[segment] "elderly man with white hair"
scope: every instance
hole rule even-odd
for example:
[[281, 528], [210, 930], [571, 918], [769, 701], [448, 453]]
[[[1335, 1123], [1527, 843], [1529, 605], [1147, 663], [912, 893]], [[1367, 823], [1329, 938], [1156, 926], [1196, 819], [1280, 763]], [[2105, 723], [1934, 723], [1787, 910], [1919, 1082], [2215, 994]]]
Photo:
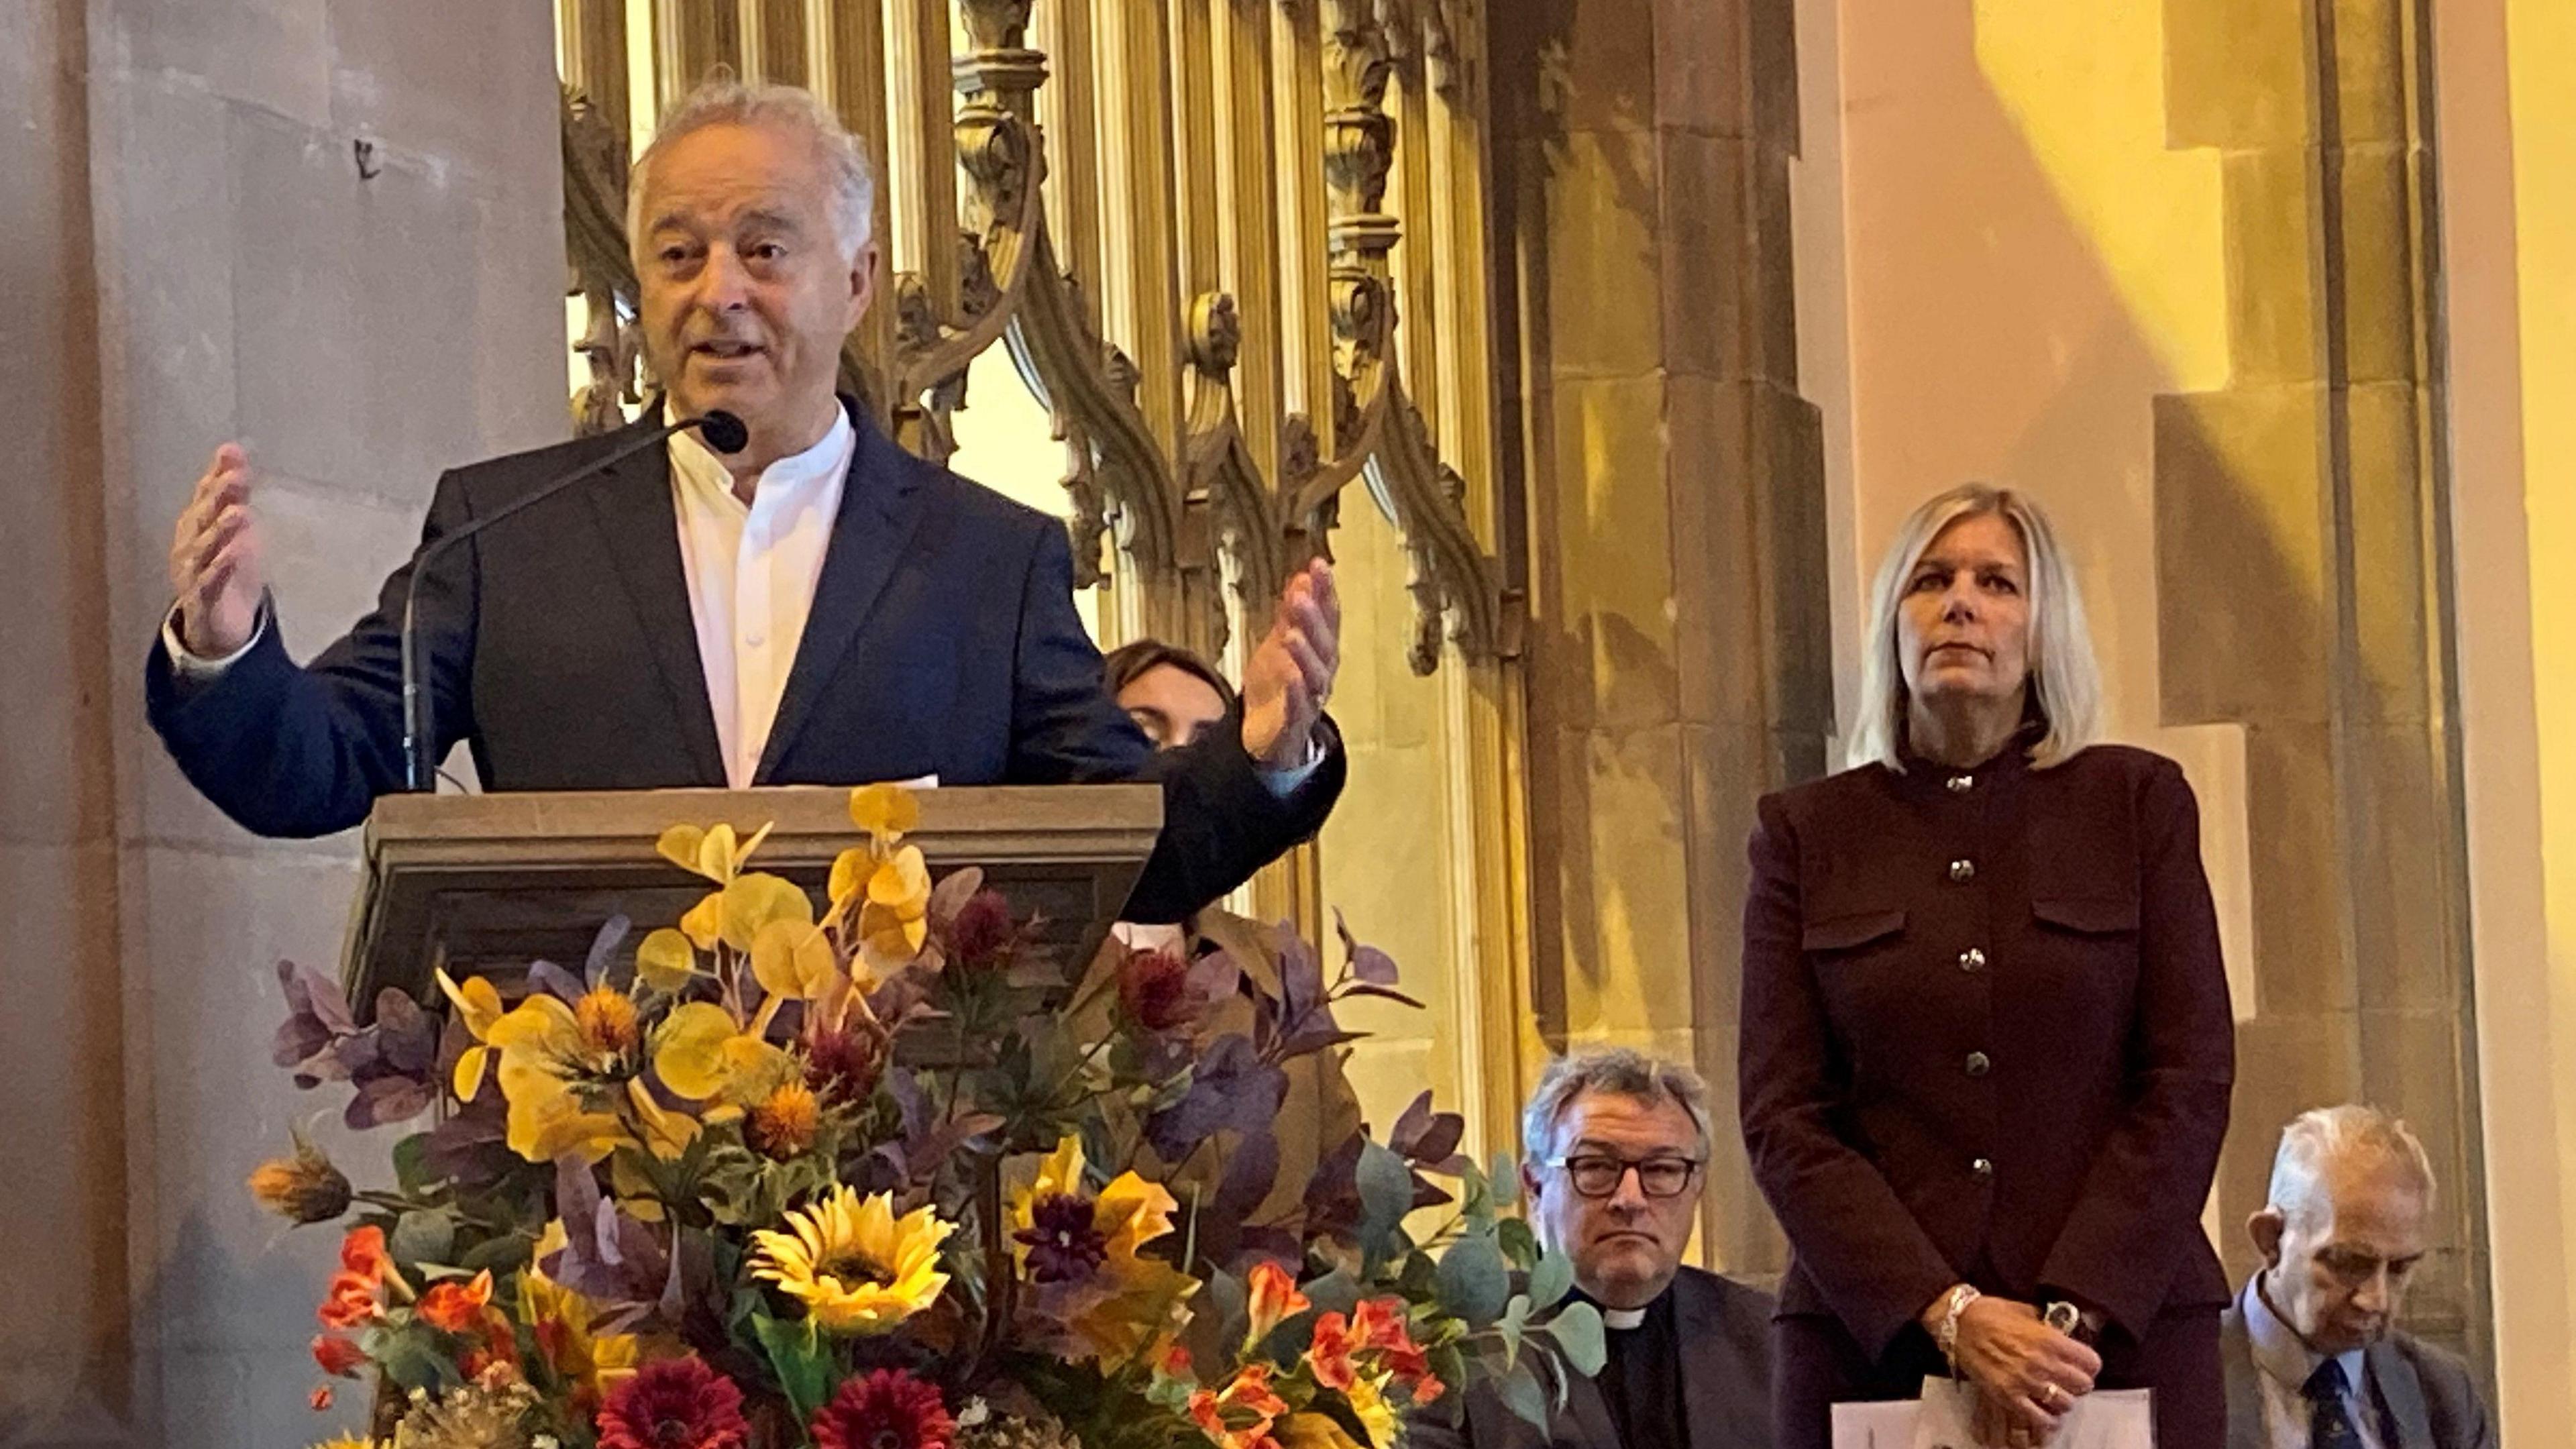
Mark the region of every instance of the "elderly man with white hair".
[[[236, 821], [263, 835], [312, 836], [351, 827], [413, 774], [419, 740], [433, 761], [464, 740], [489, 789], [537, 790], [852, 784], [933, 776], [946, 785], [1158, 780], [1165, 791], [1165, 831], [1126, 911], [1134, 920], [1179, 920], [1318, 828], [1340, 787], [1344, 755], [1323, 706], [1336, 670], [1339, 611], [1321, 562], [1294, 576], [1244, 668], [1240, 706], [1190, 747], [1160, 755], [1101, 687], [1101, 659], [1073, 610], [1071, 549], [1062, 524], [901, 450], [837, 384], [843, 345], [871, 303], [878, 271], [868, 160], [828, 107], [804, 90], [719, 79], [674, 107], [632, 170], [628, 222], [646, 354], [665, 394], [627, 429], [452, 470], [438, 483], [414, 560], [386, 581], [378, 608], [305, 664], [290, 658], [264, 580], [259, 471], [237, 443], [220, 446], [177, 523], [168, 560], [175, 600], [146, 666], [149, 719], [190, 781]], [[414, 730], [404, 634], [418, 643], [421, 728]], [[470, 546], [432, 552], [475, 526]]]
[[2491, 1449], [2497, 1440], [2466, 1365], [2394, 1326], [2411, 1278], [2427, 1251], [2435, 1182], [2425, 1150], [2401, 1121], [2369, 1106], [2343, 1105], [2310, 1110], [2288, 1124], [2277, 1151], [2267, 1206], [2252, 1216], [2247, 1228], [2265, 1263], [2223, 1318], [2222, 1342], [2229, 1397], [2229, 1449]]

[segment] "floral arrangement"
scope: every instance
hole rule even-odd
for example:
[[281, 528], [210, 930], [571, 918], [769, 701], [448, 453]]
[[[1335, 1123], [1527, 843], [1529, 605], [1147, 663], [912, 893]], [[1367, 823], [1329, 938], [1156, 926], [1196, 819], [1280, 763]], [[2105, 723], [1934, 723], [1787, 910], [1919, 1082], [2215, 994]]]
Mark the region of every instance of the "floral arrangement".
[[1499, 1208], [1508, 1159], [1485, 1169], [1458, 1153], [1463, 1122], [1419, 1097], [1382, 1138], [1367, 1134], [1341, 1075], [1336, 1004], [1358, 996], [1404, 1001], [1392, 961], [1344, 933], [1337, 972], [1290, 932], [1252, 932], [1205, 956], [1108, 948], [1088, 970], [1068, 969], [971, 867], [933, 881], [916, 846], [917, 800], [892, 786], [851, 794], [860, 841], [836, 859], [821, 908], [789, 879], [747, 868], [766, 833], [674, 826], [656, 848], [709, 888], [679, 922], [628, 945], [624, 920], [602, 928], [580, 972], [535, 962], [518, 982], [438, 977], [445, 1019], [398, 990], [383, 991], [364, 1025], [326, 977], [282, 963], [289, 1012], [275, 1055], [303, 1087], [345, 1083], [353, 1128], [430, 1119], [392, 1147], [389, 1186], [363, 1191], [304, 1138], [249, 1179], [258, 1200], [297, 1223], [342, 1226], [340, 1263], [319, 1304], [317, 1409], [350, 1379], [372, 1393], [372, 1437], [332, 1441], [336, 1449], [1392, 1449], [1418, 1414], [1449, 1416], [1479, 1382], [1533, 1421], [1603, 1357], [1599, 1314], [1569, 1294], [1572, 1269]]

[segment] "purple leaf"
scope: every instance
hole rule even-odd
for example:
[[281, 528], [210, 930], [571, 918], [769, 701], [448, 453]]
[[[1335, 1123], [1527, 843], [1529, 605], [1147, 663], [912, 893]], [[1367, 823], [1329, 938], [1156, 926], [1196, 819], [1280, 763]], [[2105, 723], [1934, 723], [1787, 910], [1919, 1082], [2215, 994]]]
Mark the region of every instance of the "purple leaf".
[[581, 980], [554, 963], [541, 960], [530, 964], [528, 978], [532, 988], [553, 994], [568, 1004], [577, 1005], [588, 989]]
[[409, 1120], [428, 1110], [435, 1100], [436, 1090], [429, 1082], [415, 1078], [387, 1076], [374, 1079], [363, 1085], [344, 1112], [344, 1122], [354, 1130], [367, 1130], [380, 1126]]
[[1385, 952], [1373, 946], [1361, 946], [1352, 954], [1351, 965], [1354, 974], [1360, 982], [1381, 987], [1392, 987], [1400, 976], [1395, 963]]
[[614, 963], [618, 949], [628, 935], [631, 925], [629, 918], [620, 913], [610, 917], [603, 923], [596, 934], [587, 954], [584, 975], [588, 987], [595, 988], [605, 983], [609, 967]]
[[1401, 1155], [1414, 1156], [1414, 1146], [1432, 1122], [1432, 1091], [1426, 1088], [1410, 1102], [1389, 1131], [1387, 1137], [1388, 1145]]
[[1343, 994], [1347, 997], [1373, 997], [1392, 1001], [1417, 1010], [1426, 1009], [1421, 1001], [1409, 995], [1391, 988], [1362, 983], [1349, 986]]
[[333, 1038], [331, 1031], [309, 1012], [297, 1011], [279, 1025], [273, 1043], [272, 1062], [280, 1068], [295, 1068], [329, 1046]]
[[279, 971], [290, 1009], [301, 1014], [310, 1014], [334, 1035], [353, 1034], [359, 1029], [340, 987], [329, 978], [314, 970], [281, 960]]
[[1230, 1127], [1250, 1132], [1267, 1127], [1276, 1117], [1286, 1089], [1286, 1078], [1279, 1068], [1261, 1060], [1248, 1039], [1238, 1034], [1220, 1038], [1198, 1065], [1187, 1093], [1176, 1104], [1155, 1115], [1147, 1125], [1148, 1140], [1166, 1161], [1176, 1161], [1207, 1138]]
[[411, 1075], [424, 1075], [436, 1068], [439, 1023], [422, 1011], [408, 995], [390, 986], [379, 993], [373, 1030], [379, 1039], [381, 1059], [392, 1069]]
[[1283, 1059], [1311, 1054], [1330, 1047], [1364, 1039], [1368, 1034], [1364, 1032], [1327, 1027], [1323, 1029], [1302, 1031], [1282, 1042], [1276, 1052]]
[[478, 1185], [496, 1181], [516, 1168], [520, 1159], [507, 1147], [506, 1109], [496, 1089], [488, 1088], [478, 1099], [431, 1130], [422, 1158], [430, 1173], [439, 1180]]

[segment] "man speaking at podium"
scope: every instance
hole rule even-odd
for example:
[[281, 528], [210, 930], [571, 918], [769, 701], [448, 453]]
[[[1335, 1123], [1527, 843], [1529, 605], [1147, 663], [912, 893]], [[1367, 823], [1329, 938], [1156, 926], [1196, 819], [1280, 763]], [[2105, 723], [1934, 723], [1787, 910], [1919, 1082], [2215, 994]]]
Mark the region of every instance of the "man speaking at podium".
[[[387, 579], [376, 609], [304, 667], [292, 662], [265, 593], [253, 470], [237, 445], [221, 446], [176, 527], [169, 565], [176, 601], [147, 664], [148, 716], [182, 771], [218, 808], [259, 834], [305, 837], [349, 828], [412, 773], [409, 720], [432, 762], [462, 739], [496, 791], [861, 783], [935, 776], [947, 785], [1158, 780], [1165, 792], [1165, 828], [1124, 914], [1173, 921], [1227, 891], [1322, 823], [1345, 774], [1337, 732], [1321, 711], [1337, 666], [1338, 601], [1321, 563], [1295, 576], [1245, 670], [1240, 710], [1195, 746], [1160, 756], [1103, 689], [1100, 657], [1073, 611], [1069, 546], [1062, 524], [902, 451], [834, 392], [841, 345], [871, 303], [873, 186], [863, 151], [810, 93], [718, 80], [682, 102], [632, 169], [628, 220], [647, 354], [666, 389], [660, 411], [619, 432], [460, 468], [440, 478], [414, 559]], [[419, 711], [403, 701], [403, 619], [414, 586]]]

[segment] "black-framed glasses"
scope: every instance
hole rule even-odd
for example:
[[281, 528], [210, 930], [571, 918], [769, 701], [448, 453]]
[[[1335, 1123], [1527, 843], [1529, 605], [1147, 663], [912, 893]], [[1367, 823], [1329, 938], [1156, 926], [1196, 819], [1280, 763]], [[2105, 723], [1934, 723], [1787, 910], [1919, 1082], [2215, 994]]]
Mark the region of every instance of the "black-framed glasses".
[[1704, 1163], [1690, 1158], [1666, 1157], [1632, 1160], [1606, 1154], [1582, 1153], [1551, 1159], [1546, 1165], [1564, 1172], [1577, 1194], [1589, 1198], [1606, 1198], [1617, 1192], [1628, 1171], [1635, 1170], [1642, 1193], [1649, 1198], [1673, 1198], [1687, 1190]]

